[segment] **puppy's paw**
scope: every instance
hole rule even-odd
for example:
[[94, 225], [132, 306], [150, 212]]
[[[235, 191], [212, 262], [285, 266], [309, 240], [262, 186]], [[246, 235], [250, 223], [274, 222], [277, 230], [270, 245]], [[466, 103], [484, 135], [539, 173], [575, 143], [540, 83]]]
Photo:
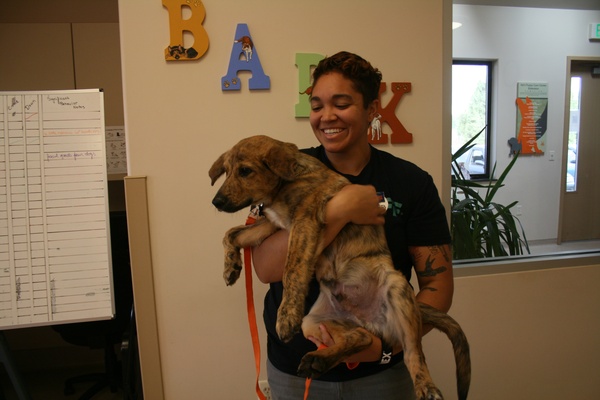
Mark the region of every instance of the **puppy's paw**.
[[290, 341], [296, 334], [300, 332], [301, 328], [301, 318], [293, 318], [290, 314], [282, 313], [280, 307], [276, 324], [276, 330], [280, 339], [286, 343]]
[[334, 366], [331, 363], [328, 358], [320, 356], [316, 351], [307, 353], [302, 359], [297, 372], [299, 376], [309, 378], [316, 378], [320, 376], [326, 372]]
[[229, 286], [233, 285], [238, 279], [240, 275], [242, 268], [242, 260], [240, 254], [240, 249], [233, 246], [227, 246], [225, 250], [224, 271], [223, 276], [226, 284]]
[[240, 265], [235, 265], [235, 264], [225, 268], [223, 275], [226, 284], [229, 286], [233, 285], [238, 279], [240, 276], [242, 268]]
[[428, 382], [415, 388], [418, 400], [443, 400], [443, 396], [438, 388], [432, 382]]

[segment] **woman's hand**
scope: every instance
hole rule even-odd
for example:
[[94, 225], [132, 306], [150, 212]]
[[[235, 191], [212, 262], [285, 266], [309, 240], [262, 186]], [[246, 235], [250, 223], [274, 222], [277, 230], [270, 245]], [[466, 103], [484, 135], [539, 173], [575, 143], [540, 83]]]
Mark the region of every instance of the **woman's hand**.
[[386, 210], [379, 206], [379, 198], [374, 187], [370, 185], [362, 185], [352, 184], [344, 187], [332, 198], [328, 202], [326, 208], [326, 215], [328, 225], [330, 220], [335, 223], [343, 223], [343, 225], [350, 222], [360, 225], [381, 225], [385, 223], [385, 216]]

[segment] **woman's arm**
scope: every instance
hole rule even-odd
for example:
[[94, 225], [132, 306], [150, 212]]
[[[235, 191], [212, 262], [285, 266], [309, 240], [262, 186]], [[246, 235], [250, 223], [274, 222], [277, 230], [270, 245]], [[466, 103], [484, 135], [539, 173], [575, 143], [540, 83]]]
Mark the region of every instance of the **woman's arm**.
[[252, 249], [252, 256], [254, 268], [258, 279], [263, 283], [269, 283], [281, 281], [283, 274], [283, 267], [287, 253], [289, 233], [284, 230], [279, 230], [267, 238], [259, 245]]
[[429, 305], [443, 312], [448, 312], [451, 307], [454, 287], [452, 263], [452, 253], [450, 244], [427, 246], [409, 247], [409, 252], [413, 260], [415, 270], [419, 286], [419, 291], [417, 294], [418, 301]]
[[[443, 312], [448, 312], [451, 306], [452, 302], [454, 287], [452, 261], [452, 252], [450, 243], [443, 245], [409, 247], [409, 252], [412, 257], [419, 287], [419, 291], [416, 296], [418, 301], [429, 305]], [[423, 326], [423, 334], [427, 333], [433, 328], [430, 326]]]
[[[385, 210], [379, 207], [379, 199], [373, 186], [357, 185], [347, 185], [326, 204], [326, 224], [323, 236], [323, 248], [330, 244], [345, 225], [350, 222], [357, 224], [385, 224]], [[280, 230], [268, 238], [259, 245], [253, 248], [253, 263], [257, 276], [262, 283], [281, 282], [286, 258], [289, 234], [284, 230]]]

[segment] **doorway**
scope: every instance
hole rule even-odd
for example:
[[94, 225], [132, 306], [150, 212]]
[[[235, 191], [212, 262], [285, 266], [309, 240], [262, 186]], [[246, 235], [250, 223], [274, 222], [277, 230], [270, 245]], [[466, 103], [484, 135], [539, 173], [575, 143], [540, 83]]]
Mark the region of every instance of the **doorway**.
[[568, 64], [564, 146], [563, 157], [564, 162], [562, 174], [560, 216], [560, 222], [558, 236], [558, 243], [573, 241], [600, 239], [600, 170], [600, 115], [597, 108], [600, 103], [600, 74], [592, 72], [600, 67], [600, 58], [568, 58]]

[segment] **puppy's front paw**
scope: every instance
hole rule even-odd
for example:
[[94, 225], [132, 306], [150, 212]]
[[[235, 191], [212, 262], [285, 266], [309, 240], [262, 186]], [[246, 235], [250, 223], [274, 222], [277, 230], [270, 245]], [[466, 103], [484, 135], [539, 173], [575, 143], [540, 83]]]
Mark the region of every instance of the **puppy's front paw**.
[[242, 262], [240, 254], [240, 249], [232, 246], [226, 247], [225, 254], [225, 259], [223, 276], [226, 284], [229, 286], [233, 285], [238, 279], [240, 275], [242, 268]]
[[285, 342], [289, 342], [301, 329], [302, 316], [296, 316], [292, 313], [287, 313], [283, 307], [280, 307], [278, 314], [276, 325], [276, 330], [280, 339]]
[[233, 285], [238, 279], [240, 276], [242, 268], [240, 265], [232, 265], [230, 266], [224, 270], [223, 276], [226, 284], [229, 286]]

